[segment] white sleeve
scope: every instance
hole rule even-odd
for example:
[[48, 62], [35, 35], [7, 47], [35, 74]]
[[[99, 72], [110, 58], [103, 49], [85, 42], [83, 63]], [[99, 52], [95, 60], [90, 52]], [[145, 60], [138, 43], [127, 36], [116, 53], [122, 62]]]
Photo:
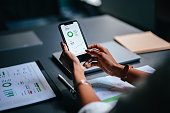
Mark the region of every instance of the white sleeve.
[[90, 103], [81, 108], [78, 113], [108, 113], [112, 108], [112, 106], [110, 104], [102, 102], [93, 102], [91, 103]]

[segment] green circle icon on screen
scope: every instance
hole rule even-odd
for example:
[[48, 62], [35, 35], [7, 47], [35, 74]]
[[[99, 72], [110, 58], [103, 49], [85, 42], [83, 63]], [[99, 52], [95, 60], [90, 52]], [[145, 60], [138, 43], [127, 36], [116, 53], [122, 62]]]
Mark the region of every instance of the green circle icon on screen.
[[70, 37], [74, 36], [73, 35], [73, 32], [70, 31], [66, 34]]
[[12, 85], [11, 83], [5, 83], [1, 85], [4, 87], [8, 87]]

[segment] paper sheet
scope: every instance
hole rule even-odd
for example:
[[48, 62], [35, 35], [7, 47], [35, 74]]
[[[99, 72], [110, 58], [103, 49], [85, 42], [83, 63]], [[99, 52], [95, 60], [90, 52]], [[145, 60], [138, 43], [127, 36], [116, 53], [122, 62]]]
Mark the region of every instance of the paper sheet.
[[126, 82], [121, 81], [120, 79], [114, 76], [107, 76], [105, 77], [100, 77], [95, 79], [89, 80], [89, 82], [92, 86], [97, 95], [101, 101], [111, 104], [112, 106], [116, 106], [114, 105], [116, 104], [119, 97], [123, 95], [123, 93], [119, 91], [112, 91], [111, 88], [115, 88], [128, 87], [134, 87], [134, 86]]
[[[117, 91], [115, 90], [111, 90], [111, 88], [119, 88], [117, 89], [126, 88], [124, 87], [129, 88], [135, 88], [135, 87], [127, 82], [122, 81], [120, 78], [113, 76], [108, 76], [104, 77], [100, 77], [95, 79], [89, 80], [89, 82], [92, 86], [96, 94], [99, 98], [100, 100], [113, 106], [113, 108], [116, 104], [119, 98], [120, 97], [124, 95], [122, 91], [118, 90]], [[136, 69], [150, 73], [154, 73], [155, 71], [155, 69], [154, 69], [148, 65], [144, 66], [137, 68]]]
[[148, 73], [152, 73], [151, 74], [155, 72], [156, 70], [148, 65], [146, 65], [141, 67], [135, 68], [135, 69], [143, 71]]
[[44, 77], [37, 64], [35, 63], [37, 62], [29, 62], [31, 63], [27, 63], [0, 69], [0, 111], [8, 109], [26, 105], [52, 98], [56, 96]]

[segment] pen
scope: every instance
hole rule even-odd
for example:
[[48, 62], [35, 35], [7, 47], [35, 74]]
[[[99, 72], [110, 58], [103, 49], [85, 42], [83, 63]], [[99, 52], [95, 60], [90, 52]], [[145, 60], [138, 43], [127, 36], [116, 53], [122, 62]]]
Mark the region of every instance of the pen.
[[59, 74], [58, 73], [58, 78], [69, 90], [72, 94], [75, 94], [76, 92], [72, 86]]

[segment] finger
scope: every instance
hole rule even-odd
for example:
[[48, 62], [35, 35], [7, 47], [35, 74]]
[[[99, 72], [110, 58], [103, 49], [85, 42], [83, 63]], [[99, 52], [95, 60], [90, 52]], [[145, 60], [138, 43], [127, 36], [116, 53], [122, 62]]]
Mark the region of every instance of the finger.
[[64, 42], [60, 42], [60, 44], [63, 51], [64, 48], [62, 43]]
[[64, 51], [68, 51], [68, 49], [65, 43], [61, 42], [61, 46], [63, 50]]
[[88, 54], [96, 56], [101, 56], [103, 53], [99, 51], [95, 50], [85, 50]]
[[97, 57], [93, 57], [88, 61], [87, 62], [89, 63], [93, 61], [97, 61], [99, 59]]
[[100, 51], [104, 51], [104, 47], [99, 44], [93, 44], [88, 46], [89, 49], [96, 48], [100, 50]]
[[86, 67], [91, 61], [92, 63], [92, 59], [89, 60], [82, 65]]
[[84, 63], [83, 66], [85, 66], [94, 61], [97, 61], [99, 59], [96, 57], [92, 57], [92, 58]]
[[94, 66], [98, 66], [98, 62], [94, 62], [90, 63], [85, 66], [87, 69], [93, 67]]

